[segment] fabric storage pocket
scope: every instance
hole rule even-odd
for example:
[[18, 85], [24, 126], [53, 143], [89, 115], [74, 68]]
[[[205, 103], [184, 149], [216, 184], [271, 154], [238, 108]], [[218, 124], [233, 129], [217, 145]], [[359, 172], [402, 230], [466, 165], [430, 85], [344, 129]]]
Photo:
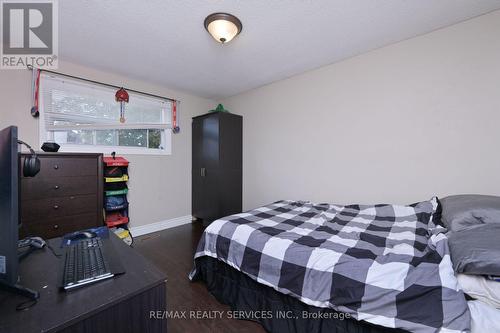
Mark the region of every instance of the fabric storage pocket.
[[127, 199], [125, 195], [121, 195], [119, 196], [109, 196], [105, 197], [105, 207], [106, 211], [112, 211], [124, 209], [128, 207], [128, 203]]

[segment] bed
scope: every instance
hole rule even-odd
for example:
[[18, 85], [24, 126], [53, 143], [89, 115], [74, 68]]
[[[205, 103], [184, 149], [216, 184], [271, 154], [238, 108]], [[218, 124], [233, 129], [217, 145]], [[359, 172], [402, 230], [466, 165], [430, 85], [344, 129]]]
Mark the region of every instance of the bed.
[[206, 282], [208, 290], [222, 302], [248, 313], [248, 319], [260, 322], [268, 332], [389, 332], [405, 331], [420, 332], [458, 332], [470, 330], [470, 315], [465, 298], [454, 275], [444, 229], [439, 224], [439, 204], [436, 197], [430, 200], [406, 206], [390, 205], [352, 205], [346, 206], [284, 200], [243, 213], [229, 216], [214, 222], [204, 231], [195, 254], [195, 265], [189, 277], [193, 280], [201, 279]]

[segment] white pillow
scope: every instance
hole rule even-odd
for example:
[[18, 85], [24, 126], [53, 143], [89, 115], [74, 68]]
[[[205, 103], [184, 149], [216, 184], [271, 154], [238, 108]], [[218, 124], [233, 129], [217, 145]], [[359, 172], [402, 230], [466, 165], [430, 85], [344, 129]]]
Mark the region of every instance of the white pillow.
[[461, 274], [457, 274], [457, 279], [460, 286], [464, 292], [473, 298], [480, 300], [496, 308], [500, 309], [500, 282], [489, 280], [482, 276]]
[[471, 333], [500, 332], [500, 310], [494, 308], [480, 301], [468, 301], [468, 306], [471, 313]]

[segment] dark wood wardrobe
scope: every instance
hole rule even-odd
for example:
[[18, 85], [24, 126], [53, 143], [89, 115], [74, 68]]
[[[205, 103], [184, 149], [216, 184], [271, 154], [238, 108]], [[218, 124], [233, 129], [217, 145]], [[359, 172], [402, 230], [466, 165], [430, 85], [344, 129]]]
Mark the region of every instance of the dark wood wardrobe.
[[221, 217], [241, 212], [242, 208], [242, 116], [223, 112], [212, 112], [193, 118], [192, 126], [192, 215], [196, 218], [203, 221], [205, 225]]

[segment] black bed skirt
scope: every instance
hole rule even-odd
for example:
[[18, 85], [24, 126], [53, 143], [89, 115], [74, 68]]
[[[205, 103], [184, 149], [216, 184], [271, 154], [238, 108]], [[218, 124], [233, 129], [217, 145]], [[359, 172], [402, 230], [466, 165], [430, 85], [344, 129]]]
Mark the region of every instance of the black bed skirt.
[[280, 293], [270, 287], [258, 283], [246, 275], [218, 260], [210, 257], [202, 257], [195, 260], [198, 272], [194, 280], [203, 280], [206, 284], [208, 291], [217, 298], [219, 302], [229, 305], [233, 311], [242, 311], [237, 317], [259, 322], [267, 332], [326, 333], [361, 333], [404, 332], [406, 331], [387, 328], [355, 320], [331, 309], [320, 308], [308, 305], [291, 296]]

